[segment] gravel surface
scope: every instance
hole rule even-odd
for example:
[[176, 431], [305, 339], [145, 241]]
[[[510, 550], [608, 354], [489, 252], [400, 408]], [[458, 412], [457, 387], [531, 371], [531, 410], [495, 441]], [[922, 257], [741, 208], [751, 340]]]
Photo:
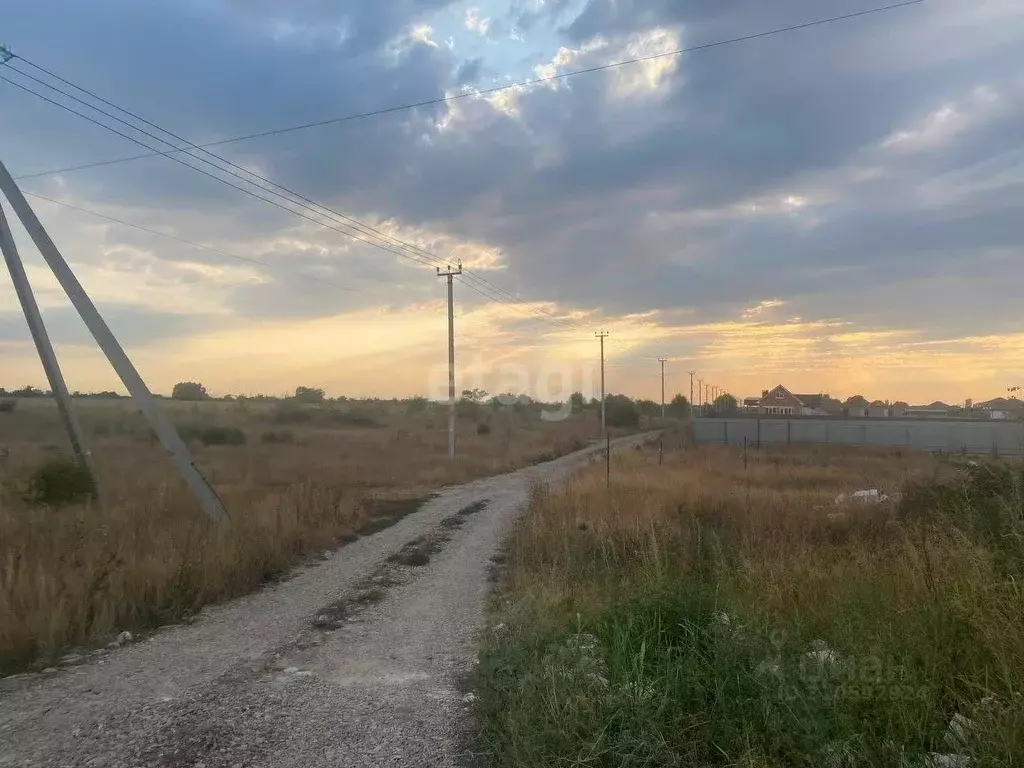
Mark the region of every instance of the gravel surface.
[[[0, 766], [155, 766], [313, 768], [324, 766], [463, 766], [469, 709], [460, 684], [472, 667], [476, 636], [483, 626], [490, 561], [527, 498], [531, 477], [554, 483], [591, 458], [601, 445], [542, 465], [448, 489], [393, 526], [341, 548], [320, 563], [298, 570], [291, 578], [242, 599], [205, 609], [192, 624], [162, 628], [150, 638], [46, 672], [0, 679]], [[614, 441], [615, 448], [630, 447], [648, 438], [639, 435]]]

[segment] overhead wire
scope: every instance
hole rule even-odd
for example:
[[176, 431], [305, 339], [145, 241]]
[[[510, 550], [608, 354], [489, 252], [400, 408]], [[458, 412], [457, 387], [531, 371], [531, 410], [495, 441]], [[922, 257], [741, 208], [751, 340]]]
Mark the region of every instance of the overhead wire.
[[[424, 249], [393, 237], [373, 227], [332, 209], [215, 154], [193, 145], [199, 150], [230, 167], [224, 168], [211, 161], [180, 148], [169, 141], [137, 126], [70, 93], [8, 64], [8, 68], [25, 77], [154, 140], [159, 141], [215, 169], [313, 214], [327, 218], [334, 216], [352, 223], [334, 222], [346, 229], [339, 229], [242, 187], [163, 151], [157, 153], [244, 193], [359, 241], [426, 266], [437, 267], [443, 260]], [[152, 149], [148, 144], [66, 105], [49, 98], [22, 84], [1, 76], [2, 80], [142, 146]], [[511, 297], [516, 303], [527, 305], [522, 300], [488, 281], [475, 275], [467, 275], [473, 282], [464, 281], [469, 288], [494, 301], [511, 305], [507, 297]], [[53, 76], [84, 93], [186, 144], [191, 144], [187, 140], [150, 122], [58, 76]], [[244, 177], [230, 168], [235, 168], [273, 187], [283, 190], [299, 200], [291, 199]], [[527, 306], [528, 311], [542, 314], [558, 323], [562, 320], [542, 310]], [[382, 239], [387, 245], [360, 236]], [[50, 72], [34, 64], [40, 71]], [[350, 229], [356, 229], [357, 234], [353, 234]]]
[[[256, 258], [241, 255], [212, 246], [193, 241], [164, 232], [117, 218], [97, 211], [43, 195], [39, 193], [23, 190], [23, 194], [63, 207], [93, 216], [115, 224], [131, 228], [172, 241], [233, 259], [269, 269], [286, 271], [295, 276], [322, 284], [324, 279], [298, 272]], [[331, 287], [348, 292], [365, 294], [369, 292], [356, 288], [331, 282]]]
[[[541, 77], [524, 80], [484, 89], [480, 89], [346, 115], [204, 143], [200, 146], [206, 148], [273, 136], [351, 121], [365, 119], [413, 109], [436, 105], [559, 81], [573, 77], [729, 45], [890, 11], [923, 3], [927, 0], [906, 0], [906, 1], [777, 28], [760, 32], [682, 48], [671, 51], [647, 55]], [[154, 155], [138, 155], [19, 176], [18, 180], [69, 172], [144, 159]], [[24, 61], [23, 57], [14, 56]]]
[[[19, 176], [20, 180], [126, 162], [153, 156], [163, 156], [262, 201], [356, 240], [426, 266], [438, 266], [439, 257], [420, 247], [401, 240], [313, 200], [209, 151], [209, 147], [217, 146], [382, 115], [566, 79], [577, 76], [810, 28], [920, 4], [926, 0], [906, 0], [901, 2], [660, 53], [637, 57], [489, 88], [456, 94], [231, 138], [199, 145], [181, 137], [17, 54], [10, 56], [116, 110], [186, 144], [186, 148], [180, 147], [89, 103], [6, 62], [9, 69], [132, 129], [171, 147], [170, 151], [161, 150], [15, 81], [0, 75], [1, 80], [131, 141], [151, 152], [146, 154]], [[495, 284], [466, 270], [463, 275], [462, 284], [490, 299], [509, 305], [521, 304], [533, 313], [567, 327], [575, 327], [566, 320], [535, 306]], [[333, 222], [347, 229], [341, 230], [325, 222], [246, 189], [175, 157], [180, 152], [275, 196], [324, 218], [332, 216], [350, 223]], [[228, 168], [235, 168], [298, 199], [291, 199], [241, 176]], [[230, 167], [224, 168], [191, 152], [196, 149]], [[364, 239], [361, 234], [384, 240], [384, 244]]]

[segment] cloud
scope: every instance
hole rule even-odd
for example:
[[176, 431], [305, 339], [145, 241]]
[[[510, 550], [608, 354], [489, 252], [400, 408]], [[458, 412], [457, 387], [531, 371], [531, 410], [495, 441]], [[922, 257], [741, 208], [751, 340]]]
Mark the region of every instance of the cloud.
[[[450, 259], [461, 258], [507, 290], [547, 308], [630, 326], [641, 316], [647, 330], [628, 350], [639, 355], [663, 348], [736, 377], [779, 373], [752, 363], [792, 364], [801, 376], [820, 376], [822, 359], [864, 360], [899, 337], [910, 343], [1024, 333], [1010, 306], [1024, 270], [1018, 255], [1024, 172], [1018, 130], [1024, 116], [1024, 82], [1016, 73], [1024, 27], [1012, 0], [967, 6], [954, 0], [935, 0], [921, 6], [577, 77], [221, 148], [233, 161]], [[10, 21], [13, 48], [199, 141], [466, 92], [504, 82], [496, 73], [552, 75], [821, 18], [821, 3], [799, 0], [779, 3], [641, 0], [491, 4], [468, 8], [437, 0], [344, 4], [222, 1], [198, 5], [102, 0], [89, 8], [61, 7], [72, 34], [39, 34], [50, 1], [20, 8]], [[296, 324], [424, 302], [435, 288], [426, 271], [238, 193], [159, 158], [27, 182], [26, 186], [274, 265], [265, 269], [48, 210], [58, 242], [69, 243], [90, 284], [144, 304], [163, 294], [160, 312], [197, 314], [211, 331], [258, 318]], [[136, 150], [18, 93], [2, 93], [20, 108], [5, 111], [0, 131], [22, 173]], [[469, 59], [433, 40], [447, 37], [442, 12], [489, 41]], [[765, 342], [760, 352], [729, 331], [690, 332], [696, 316], [702, 328], [743, 320], [737, 332]], [[492, 34], [498, 21], [512, 20], [533, 44], [503, 43]], [[488, 330], [513, 343], [539, 334], [506, 323]], [[1012, 375], [1012, 362], [996, 365], [996, 351], [978, 351], [989, 369]], [[861, 11], [863, 3], [841, 0], [828, 13]], [[902, 364], [882, 368], [897, 382], [900, 370], [917, 370]], [[907, 360], [920, 347], [901, 347], [893, 360]]]

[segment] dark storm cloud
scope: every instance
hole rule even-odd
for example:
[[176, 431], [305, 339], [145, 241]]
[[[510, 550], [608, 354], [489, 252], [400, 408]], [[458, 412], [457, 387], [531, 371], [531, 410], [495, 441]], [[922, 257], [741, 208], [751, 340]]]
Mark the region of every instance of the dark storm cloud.
[[[473, 99], [218, 149], [288, 186], [357, 216], [379, 215], [499, 246], [508, 263], [493, 280], [521, 295], [614, 314], [688, 307], [705, 319], [732, 318], [764, 298], [786, 298], [797, 315], [829, 316], [840, 311], [878, 325], [915, 321], [944, 332], [953, 317], [911, 286], [929, 284], [944, 298], [951, 294], [934, 280], [976, 276], [978, 256], [1020, 243], [1021, 174], [1013, 172], [1024, 100], [1017, 72], [1024, 27], [999, 1], [973, 27], [971, 10], [952, 0], [937, 0], [922, 6], [683, 56], [656, 94], [619, 95], [612, 85], [636, 68], [584, 76], [516, 95], [514, 116]], [[394, 40], [446, 2], [289, 3], [140, 4], [106, 0], [86, 7], [60, 5], [75, 38], [41, 33], [52, 2], [34, 4], [14, 16], [10, 42], [20, 51], [199, 141], [437, 97], [479, 77], [487, 62], [459, 60], [443, 46]], [[567, 45], [579, 46], [599, 34], [608, 46], [573, 58], [567, 69], [633, 56], [628, 41], [656, 27], [673, 30], [686, 47], [865, 8], [864, 2], [793, 0], [781, 3], [648, 0], [590, 0], [576, 19], [565, 18], [569, 3], [512, 4], [521, 27], [561, 23]], [[295, 225], [288, 215], [156, 159], [67, 176], [68, 189], [87, 200], [148, 211], [208, 238], [253, 245]], [[5, 115], [0, 131], [15, 142], [25, 170], [134, 152], [66, 118], [43, 121], [40, 105]], [[315, 302], [282, 279], [235, 290], [230, 305], [238, 314], [325, 315], [362, 298], [327, 291]], [[409, 279], [390, 255], [373, 261], [328, 232], [328, 255], [314, 263], [317, 276], [354, 278], [361, 289], [372, 282]], [[919, 149], [881, 146], [887, 137], [919, 125], [947, 102], [955, 102], [968, 127]], [[1009, 325], [989, 304], [970, 301], [976, 328]], [[1024, 279], [1024, 259], [999, 264], [1006, 285]], [[981, 85], [998, 92], [998, 110], [970, 96]], [[793, 211], [781, 204], [789, 196], [806, 196], [808, 205]], [[875, 179], [849, 180], [858, 166], [877, 169]]]

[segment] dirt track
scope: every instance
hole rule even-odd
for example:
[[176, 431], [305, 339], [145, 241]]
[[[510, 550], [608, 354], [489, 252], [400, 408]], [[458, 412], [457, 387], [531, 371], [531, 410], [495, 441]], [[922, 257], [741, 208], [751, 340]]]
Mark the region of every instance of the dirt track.
[[[287, 580], [242, 599], [204, 610], [193, 624], [162, 629], [153, 636], [85, 664], [0, 680], [0, 766], [171, 766], [309, 768], [324, 766], [451, 766], [463, 764], [468, 710], [460, 684], [472, 666], [475, 636], [482, 626], [491, 560], [526, 499], [532, 477], [556, 483], [599, 447], [514, 473], [446, 489], [420, 509], [389, 528], [353, 542]], [[643, 435], [615, 441], [619, 449], [644, 441]]]

